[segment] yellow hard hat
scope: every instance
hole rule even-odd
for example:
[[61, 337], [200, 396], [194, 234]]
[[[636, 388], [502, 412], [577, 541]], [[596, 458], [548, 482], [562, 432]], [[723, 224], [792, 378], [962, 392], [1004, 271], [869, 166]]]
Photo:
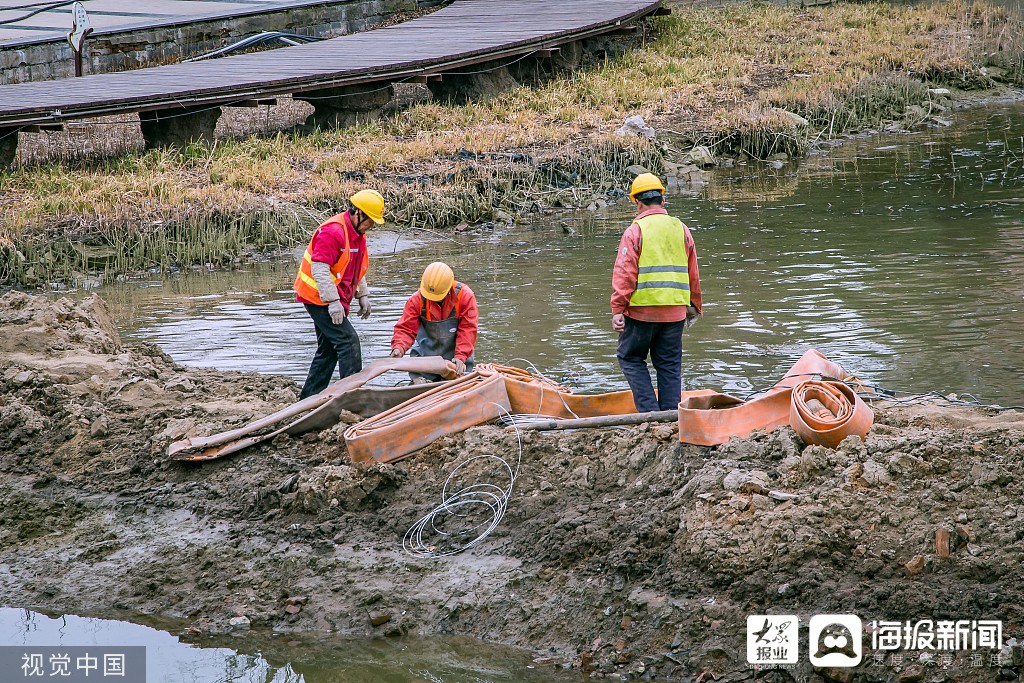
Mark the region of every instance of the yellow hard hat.
[[454, 275], [452, 269], [446, 264], [442, 262], [434, 262], [427, 266], [421, 279], [420, 292], [423, 297], [431, 301], [440, 301], [446, 297], [454, 283]]
[[367, 216], [372, 219], [374, 223], [379, 225], [384, 223], [383, 213], [384, 211], [384, 198], [380, 193], [374, 190], [361, 190], [350, 197], [350, 204], [363, 212]]
[[636, 196], [644, 192], [655, 190], [665, 193], [665, 188], [659, 178], [653, 174], [649, 173], [642, 173], [635, 178], [632, 184], [630, 192], [630, 198], [633, 203], [637, 203]]

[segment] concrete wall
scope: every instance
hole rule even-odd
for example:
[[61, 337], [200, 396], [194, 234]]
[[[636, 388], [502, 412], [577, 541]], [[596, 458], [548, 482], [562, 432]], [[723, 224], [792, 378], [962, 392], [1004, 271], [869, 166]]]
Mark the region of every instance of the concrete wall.
[[[268, 13], [192, 22], [185, 24], [94, 34], [86, 40], [83, 57], [83, 74], [89, 74], [128, 70], [174, 62], [213, 50], [262, 31], [284, 31], [321, 37], [334, 37], [367, 29], [386, 20], [396, 13], [442, 4], [442, 0], [344, 0], [334, 3], [303, 7]], [[74, 75], [71, 49], [65, 39], [47, 42], [0, 47], [0, 84], [67, 78]]]

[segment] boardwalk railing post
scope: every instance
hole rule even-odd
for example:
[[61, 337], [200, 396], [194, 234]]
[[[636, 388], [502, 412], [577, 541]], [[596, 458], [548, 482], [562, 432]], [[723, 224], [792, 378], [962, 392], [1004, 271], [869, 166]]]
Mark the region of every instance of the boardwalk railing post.
[[393, 99], [394, 91], [391, 83], [372, 83], [337, 87], [296, 93], [293, 99], [306, 101], [314, 107], [314, 112], [308, 116], [302, 127], [304, 131], [309, 132], [317, 128], [328, 129], [348, 126], [378, 120], [384, 108]]
[[0, 171], [12, 166], [16, 158], [19, 133], [19, 128], [15, 127], [0, 127]]
[[442, 73], [442, 80], [428, 81], [427, 86], [435, 98], [441, 101], [463, 104], [472, 100], [495, 96], [519, 86], [519, 83], [512, 75], [507, 64], [507, 60], [491, 60], [463, 68]]
[[217, 122], [222, 110], [218, 107], [189, 106], [172, 109], [140, 112], [141, 128], [147, 150], [162, 147], [185, 147], [194, 142], [212, 143]]

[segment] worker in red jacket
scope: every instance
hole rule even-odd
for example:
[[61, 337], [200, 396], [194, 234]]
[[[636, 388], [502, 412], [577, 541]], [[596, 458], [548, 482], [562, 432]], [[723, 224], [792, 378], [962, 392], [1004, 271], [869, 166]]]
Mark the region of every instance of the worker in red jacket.
[[317, 348], [299, 399], [319, 393], [327, 387], [336, 366], [342, 379], [362, 370], [361, 346], [355, 330], [348, 318], [352, 299], [358, 299], [360, 317], [367, 318], [372, 311], [365, 279], [369, 261], [365, 232], [374, 225], [383, 223], [384, 198], [375, 190], [362, 190], [351, 197], [349, 209], [324, 221], [314, 232], [302, 260], [294, 285], [297, 301], [303, 303], [314, 324]]
[[[682, 337], [684, 329], [696, 322], [702, 312], [702, 295], [694, 240], [687, 226], [668, 214], [664, 206], [665, 187], [653, 173], [637, 175], [631, 187], [630, 198], [636, 206], [636, 217], [620, 239], [613, 270], [611, 305], [613, 330], [619, 333], [617, 359], [632, 391], [637, 412], [677, 410], [681, 395]], [[655, 396], [646, 360], [649, 355], [656, 372], [658, 392]]]
[[[428, 265], [422, 276], [419, 290], [407, 300], [401, 317], [395, 326], [391, 346], [391, 357], [401, 357], [408, 352], [413, 356], [440, 356], [453, 362], [459, 375], [472, 371], [474, 363], [474, 351], [478, 333], [479, 312], [475, 295], [468, 286], [455, 280], [452, 269], [444, 263], [436, 262]], [[410, 373], [414, 384], [443, 380], [441, 376]]]

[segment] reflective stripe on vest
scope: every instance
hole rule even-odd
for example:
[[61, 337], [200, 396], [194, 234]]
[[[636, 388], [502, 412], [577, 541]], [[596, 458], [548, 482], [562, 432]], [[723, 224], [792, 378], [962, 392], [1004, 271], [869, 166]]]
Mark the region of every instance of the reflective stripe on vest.
[[[454, 312], [457, 319], [461, 317], [460, 312], [460, 306], [463, 287], [462, 283], [456, 281], [454, 286], [456, 295], [454, 306]], [[427, 301], [428, 300], [421, 295], [421, 316], [424, 320], [429, 321], [429, 311]], [[438, 304], [441, 313], [443, 316], [443, 308], [440, 307], [444, 300], [438, 302], [433, 302]]]
[[[293, 287], [296, 294], [305, 300], [317, 305], [326, 305], [320, 297], [317, 285], [312, 273], [312, 253], [314, 242], [319, 232], [328, 224], [335, 223], [341, 226], [344, 239], [344, 247], [341, 251], [339, 258], [330, 268], [335, 286], [339, 283], [353, 254], [358, 253], [358, 249], [351, 249], [348, 228], [345, 221], [345, 214], [341, 213], [331, 217], [319, 226], [314, 232], [303, 256]], [[364, 250], [357, 282], [363, 278], [368, 268], [368, 251]]]
[[629, 306], [689, 306], [690, 300], [688, 265], [684, 226], [678, 219], [664, 214], [652, 214], [636, 221], [641, 231], [641, 248], [636, 289], [630, 298]]

